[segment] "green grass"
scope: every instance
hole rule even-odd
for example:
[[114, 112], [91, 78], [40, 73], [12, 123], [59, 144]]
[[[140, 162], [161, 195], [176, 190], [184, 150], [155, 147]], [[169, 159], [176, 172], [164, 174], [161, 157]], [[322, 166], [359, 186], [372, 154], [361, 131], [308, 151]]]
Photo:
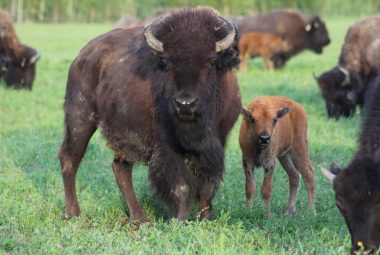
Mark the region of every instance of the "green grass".
[[[68, 67], [81, 48], [93, 37], [110, 29], [112, 25], [71, 24], [67, 25], [25, 24], [17, 26], [17, 31], [23, 42], [35, 47], [40, 51], [42, 57], [38, 64], [37, 76], [33, 91], [15, 90], [0, 86], [0, 254], [69, 254], [73, 253], [140, 254], [337, 254], [348, 253], [350, 246], [350, 236], [342, 218], [335, 206], [334, 196], [331, 186], [317, 170], [319, 166], [327, 166], [334, 161], [343, 165], [347, 164], [355, 151], [361, 116], [357, 113], [353, 119], [327, 120], [324, 104], [312, 75], [321, 73], [336, 64], [345, 32], [354, 18], [326, 19], [332, 42], [321, 56], [307, 51], [292, 59], [283, 71], [263, 72], [261, 60], [250, 61], [250, 71], [244, 74], [238, 73], [244, 106], [258, 95], [286, 95], [301, 103], [309, 115], [309, 153], [315, 170], [316, 192], [316, 216], [307, 210], [306, 193], [302, 183], [297, 202], [298, 216], [291, 218], [282, 216], [288, 197], [288, 183], [284, 169], [278, 166], [275, 171], [272, 207], [273, 221], [266, 218], [260, 196], [256, 195], [252, 212], [245, 209], [244, 176], [241, 165], [241, 154], [238, 142], [239, 119], [230, 137], [226, 155], [226, 172], [224, 180], [214, 201], [214, 214], [217, 220], [209, 222], [197, 222], [195, 210], [189, 222], [167, 221], [165, 208], [153, 199], [147, 179], [147, 167], [137, 166], [134, 172], [135, 187], [145, 212], [156, 221], [138, 228], [128, 223], [128, 216], [111, 169], [112, 154], [98, 132], [92, 139], [77, 176], [77, 190], [82, 213], [80, 217], [67, 221], [60, 219], [63, 208], [63, 188], [57, 154], [63, 135], [63, 113], [62, 108]], [[260, 186], [262, 178], [262, 169], [257, 169], [256, 174]]]

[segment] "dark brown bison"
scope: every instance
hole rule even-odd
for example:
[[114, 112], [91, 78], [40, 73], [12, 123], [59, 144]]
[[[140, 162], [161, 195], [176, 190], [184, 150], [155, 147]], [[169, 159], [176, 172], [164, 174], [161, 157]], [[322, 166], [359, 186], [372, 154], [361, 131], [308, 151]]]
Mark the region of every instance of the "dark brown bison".
[[348, 117], [352, 116], [357, 105], [363, 106], [364, 102], [364, 94], [369, 81], [380, 69], [380, 15], [366, 18], [354, 24], [348, 29], [339, 59], [339, 65], [328, 71], [323, 73], [316, 79], [326, 104], [327, 113], [329, 117], [338, 118], [341, 116]]
[[0, 10], [0, 63], [1, 67], [0, 78], [3, 78], [8, 86], [12, 86], [18, 88], [25, 88], [32, 89], [33, 82], [35, 77], [36, 62], [40, 57], [39, 53], [34, 49], [28, 46], [21, 44], [15, 32], [11, 16], [6, 12]]
[[288, 205], [285, 213], [290, 215], [295, 213], [296, 199], [299, 182], [299, 173], [303, 177], [308, 196], [308, 207], [314, 209], [314, 172], [308, 156], [307, 131], [307, 116], [302, 106], [286, 97], [280, 96], [267, 96], [263, 97], [258, 97], [243, 110], [244, 117], [241, 126], [239, 140], [243, 156], [243, 164], [246, 180], [245, 190], [246, 188], [247, 208], [252, 208], [252, 199], [256, 190], [256, 185], [253, 176], [254, 167], [264, 166], [265, 175], [261, 189], [261, 194], [269, 217], [271, 217], [270, 208], [270, 202], [272, 195], [272, 178], [274, 170], [276, 158], [278, 158], [289, 178], [289, 188], [290, 188]]
[[119, 187], [123, 194], [129, 210], [131, 221], [145, 221], [146, 217], [136, 197], [132, 183], [132, 167], [135, 162], [146, 162], [149, 166], [149, 178], [156, 196], [167, 204], [173, 217], [186, 220], [191, 203], [197, 199], [200, 204], [200, 219], [210, 218], [212, 201], [224, 171], [224, 148], [227, 137], [241, 110], [241, 100], [236, 75], [236, 67], [239, 63], [239, 57], [236, 48], [236, 28], [210, 8], [195, 8], [177, 11], [146, 26], [144, 32], [142, 28], [113, 30], [92, 40], [80, 53], [70, 67], [64, 106], [65, 116], [65, 136], [59, 152], [65, 193], [65, 217], [69, 218], [80, 214], [75, 187], [75, 178], [79, 164], [85, 152], [88, 143], [95, 130], [100, 127], [109, 147], [115, 151], [115, 157], [112, 167]]
[[236, 18], [235, 21], [238, 27], [240, 36], [248, 32], [263, 32], [276, 34], [287, 40], [292, 46], [292, 48], [285, 52], [281, 52], [273, 57], [274, 63], [277, 68], [283, 67], [288, 59], [305, 49], [309, 49], [319, 54], [322, 53], [324, 47], [330, 43], [328, 32], [325, 23], [321, 20], [319, 16], [314, 16], [310, 18], [305, 18], [298, 12], [290, 10], [278, 10], [254, 16], [248, 16]]
[[[335, 193], [337, 206], [344, 217], [351, 235], [352, 247], [352, 254], [368, 254], [375, 251], [380, 244], [380, 144], [380, 76], [375, 81], [372, 97], [368, 102], [367, 110], [365, 112], [359, 143], [359, 148], [350, 164], [345, 169], [341, 170], [336, 164], [332, 164], [329, 171], [325, 169], [320, 169], [333, 184]], [[362, 253], [358, 252], [362, 249]]]

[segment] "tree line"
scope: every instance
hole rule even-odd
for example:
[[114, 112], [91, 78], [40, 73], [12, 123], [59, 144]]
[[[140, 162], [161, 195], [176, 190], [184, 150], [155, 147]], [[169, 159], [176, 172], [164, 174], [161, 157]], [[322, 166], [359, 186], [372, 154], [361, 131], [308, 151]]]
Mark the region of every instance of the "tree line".
[[172, 9], [189, 6], [207, 5], [215, 8], [220, 11], [223, 15], [230, 16], [259, 13], [268, 11], [279, 8], [291, 8], [300, 10], [306, 14], [337, 15], [343, 16], [352, 15], [367, 15], [380, 13], [380, 0], [276, 0], [171, 0], [0, 0], [0, 8], [9, 11], [16, 22], [113, 22], [125, 15], [133, 15], [142, 18], [154, 14], [156, 10]]

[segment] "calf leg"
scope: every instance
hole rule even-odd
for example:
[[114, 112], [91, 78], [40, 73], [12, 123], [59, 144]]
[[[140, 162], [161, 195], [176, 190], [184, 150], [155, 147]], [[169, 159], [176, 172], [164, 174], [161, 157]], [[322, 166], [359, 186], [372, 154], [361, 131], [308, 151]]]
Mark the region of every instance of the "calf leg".
[[66, 111], [65, 122], [65, 133], [63, 142], [59, 151], [59, 157], [61, 168], [61, 172], [63, 179], [65, 198], [65, 208], [64, 217], [67, 219], [71, 218], [75, 216], [79, 216], [80, 212], [76, 191], [75, 180], [80, 161], [82, 159], [89, 141], [91, 137], [96, 130], [96, 122], [94, 116], [95, 114], [85, 105], [75, 104], [74, 101]]
[[314, 172], [308, 157], [307, 143], [305, 144], [300, 145], [295, 143], [294, 146], [293, 161], [297, 169], [301, 174], [307, 191], [308, 201], [308, 208], [314, 210]]
[[256, 186], [253, 174], [253, 170], [252, 166], [253, 164], [251, 160], [247, 160], [243, 155], [242, 162], [243, 166], [245, 175], [245, 181], [246, 203], [246, 207], [247, 209], [251, 209], [252, 207], [252, 201], [256, 191]]
[[241, 62], [239, 68], [240, 66], [240, 71], [244, 72], [247, 71], [247, 66], [250, 56], [250, 55], [248, 52], [244, 54], [243, 55], [241, 59]]
[[290, 154], [286, 154], [286, 155], [280, 158], [279, 159], [280, 162], [287, 174], [289, 179], [289, 199], [287, 208], [285, 212], [285, 215], [291, 215], [295, 213], [295, 209], [296, 199], [299, 183], [299, 173], [289, 155]]
[[265, 170], [265, 174], [262, 187], [261, 188], [261, 193], [262, 199], [264, 203], [266, 211], [268, 218], [271, 218], [270, 203], [272, 195], [272, 178], [274, 170], [274, 165], [275, 167], [274, 161], [272, 165], [272, 166], [263, 170]]
[[115, 158], [112, 165], [113, 171], [114, 172], [117, 184], [123, 195], [126, 203], [127, 203], [130, 215], [130, 221], [135, 222], [145, 222], [149, 220], [145, 215], [139, 203], [137, 198], [133, 187], [132, 176], [132, 171], [133, 163], [128, 162], [120, 159]]

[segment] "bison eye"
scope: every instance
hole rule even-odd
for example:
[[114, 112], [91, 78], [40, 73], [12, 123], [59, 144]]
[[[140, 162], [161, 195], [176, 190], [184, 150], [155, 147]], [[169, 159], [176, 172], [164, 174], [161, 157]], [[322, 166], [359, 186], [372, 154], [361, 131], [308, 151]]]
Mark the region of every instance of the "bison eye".
[[277, 118], [273, 118], [272, 121], [272, 122], [274, 126], [277, 122]]
[[162, 70], [165, 70], [167, 66], [163, 58], [161, 56], [159, 59], [159, 65]]

